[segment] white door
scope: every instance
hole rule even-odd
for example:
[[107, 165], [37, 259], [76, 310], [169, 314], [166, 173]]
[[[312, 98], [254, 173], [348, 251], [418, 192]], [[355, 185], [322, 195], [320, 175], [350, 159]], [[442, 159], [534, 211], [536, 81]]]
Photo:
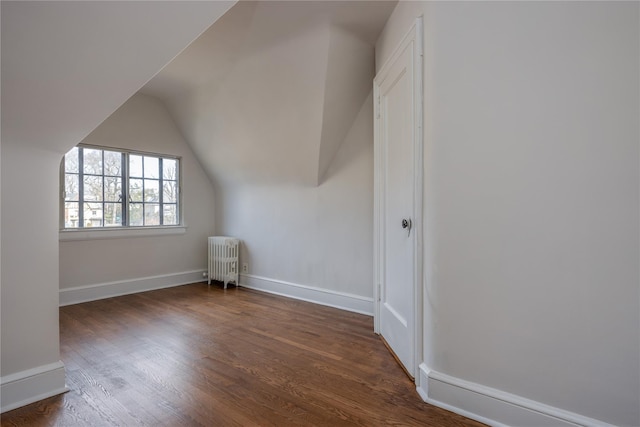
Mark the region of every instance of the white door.
[[376, 306], [376, 330], [383, 338], [409, 375], [415, 378], [417, 366], [418, 321], [420, 306], [421, 261], [419, 256], [421, 209], [422, 174], [421, 101], [421, 58], [418, 34], [419, 21], [404, 39], [374, 80], [376, 106], [375, 181], [375, 237], [377, 301]]

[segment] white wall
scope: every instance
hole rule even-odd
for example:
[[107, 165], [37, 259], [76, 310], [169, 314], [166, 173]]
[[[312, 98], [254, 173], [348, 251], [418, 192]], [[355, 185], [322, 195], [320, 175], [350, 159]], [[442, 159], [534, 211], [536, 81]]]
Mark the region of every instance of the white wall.
[[117, 281], [206, 269], [207, 237], [214, 232], [214, 196], [211, 184], [197, 160], [177, 129], [163, 103], [155, 98], [137, 93], [84, 139], [82, 143], [165, 154], [181, 157], [182, 197], [184, 223], [187, 227], [186, 233], [178, 235], [73, 241], [60, 241], [60, 289]]
[[[417, 16], [425, 14], [425, 242], [425, 361], [430, 369], [463, 380], [611, 424], [640, 426], [639, 191], [639, 3], [593, 2], [399, 2], [376, 46], [378, 70]], [[469, 402], [450, 400], [449, 404], [474, 413]]]
[[76, 144], [148, 80], [165, 64], [234, 3], [227, 2], [2, 2], [2, 179], [1, 374], [0, 406], [3, 411], [64, 391], [64, 367], [60, 361], [58, 321], [59, 264], [58, 247], [59, 168], [61, 155]]
[[[372, 218], [373, 152], [371, 87], [374, 70], [374, 47], [358, 33], [337, 25], [331, 19], [331, 10], [342, 3], [304, 2], [242, 2], [237, 5], [145, 87], [162, 98], [216, 188], [216, 233], [242, 238], [242, 263], [249, 263], [249, 272], [239, 280], [244, 285], [368, 313], [372, 313]], [[190, 82], [189, 66], [204, 67], [211, 78], [199, 77]], [[219, 43], [228, 38], [240, 54]]]
[[220, 233], [236, 236], [243, 240], [242, 261], [249, 264], [249, 274], [368, 298], [372, 298], [373, 157], [372, 98], [369, 94], [329, 169], [323, 183], [317, 187], [263, 183], [224, 186], [217, 202], [219, 210], [217, 227]]
[[322, 183], [325, 174], [333, 161], [336, 154], [360, 109], [363, 101], [371, 91], [371, 85], [374, 75], [374, 67], [375, 53], [372, 46], [349, 32], [334, 25], [331, 27], [325, 81], [325, 90], [323, 104], [321, 139], [318, 156], [318, 172], [317, 183]]
[[[43, 176], [57, 177], [59, 170], [59, 153], [2, 140], [2, 147], [2, 308], [1, 312], [2, 338], [2, 376], [59, 361], [58, 316], [58, 286], [50, 286], [51, 281], [57, 285], [58, 271], [57, 238], [57, 215], [49, 215], [47, 207], [55, 208], [58, 204], [58, 179], [42, 179]], [[42, 229], [55, 231], [44, 233]], [[24, 197], [27, 190], [30, 197]]]

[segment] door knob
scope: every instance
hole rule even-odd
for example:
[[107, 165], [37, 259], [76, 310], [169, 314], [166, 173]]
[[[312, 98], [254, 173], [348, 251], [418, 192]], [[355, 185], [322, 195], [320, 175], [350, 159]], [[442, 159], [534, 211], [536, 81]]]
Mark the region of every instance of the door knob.
[[412, 226], [412, 222], [410, 218], [408, 219], [402, 219], [402, 227], [403, 229], [407, 229], [408, 227], [408, 236], [409, 238]]

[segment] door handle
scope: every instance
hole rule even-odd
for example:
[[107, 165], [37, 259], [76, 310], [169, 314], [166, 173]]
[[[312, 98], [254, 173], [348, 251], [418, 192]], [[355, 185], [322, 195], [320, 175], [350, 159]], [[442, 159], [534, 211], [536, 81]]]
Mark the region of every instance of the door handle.
[[408, 219], [402, 219], [402, 227], [403, 229], [407, 229], [408, 227], [408, 236], [409, 238], [412, 226], [412, 222], [410, 218]]

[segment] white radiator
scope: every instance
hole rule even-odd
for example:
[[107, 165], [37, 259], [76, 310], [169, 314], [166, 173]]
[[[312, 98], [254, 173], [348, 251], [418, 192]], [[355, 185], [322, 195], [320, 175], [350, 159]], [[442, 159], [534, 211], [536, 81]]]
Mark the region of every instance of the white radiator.
[[239, 239], [225, 236], [208, 237], [208, 283], [210, 286], [212, 280], [224, 282], [224, 287], [226, 290], [228, 282], [233, 282], [238, 286], [239, 247]]

